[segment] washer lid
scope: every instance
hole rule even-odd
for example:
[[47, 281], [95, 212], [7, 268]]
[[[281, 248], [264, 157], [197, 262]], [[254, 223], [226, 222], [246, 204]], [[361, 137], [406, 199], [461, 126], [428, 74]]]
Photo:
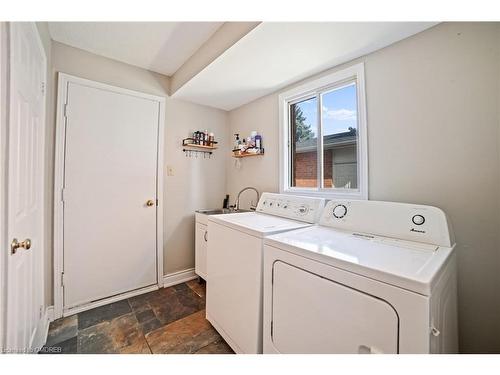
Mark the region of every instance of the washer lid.
[[249, 212], [245, 213], [236, 213], [211, 216], [208, 220], [209, 225], [212, 222], [227, 226], [234, 229], [242, 231], [254, 236], [261, 237], [286, 231], [307, 227], [311, 225], [307, 223], [255, 212]]
[[265, 239], [264, 243], [312, 259], [361, 275], [425, 295], [429, 296], [434, 277], [446, 261], [452, 252], [452, 248], [443, 247], [383, 237], [346, 232], [320, 226], [315, 226], [295, 231], [274, 235]]

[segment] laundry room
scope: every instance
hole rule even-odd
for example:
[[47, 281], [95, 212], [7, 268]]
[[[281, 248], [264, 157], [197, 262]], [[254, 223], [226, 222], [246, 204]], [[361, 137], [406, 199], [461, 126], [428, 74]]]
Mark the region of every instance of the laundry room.
[[300, 354], [387, 354], [446, 354], [439, 358], [467, 358], [469, 354], [500, 354], [500, 14], [446, 16], [431, 7], [416, 20], [403, 15], [320, 19], [307, 15], [282, 19], [279, 15], [264, 11], [254, 18], [215, 12], [170, 18], [123, 15], [101, 19], [91, 7], [83, 18], [47, 9], [44, 17], [7, 9], [0, 25], [0, 136], [1, 166], [0, 191], [0, 353], [0, 363], [11, 354], [71, 354], [66, 358], [93, 358], [87, 354], [204, 354], [193, 358], [219, 358], [221, 364], [234, 358], [252, 358], [252, 362], [294, 360]]

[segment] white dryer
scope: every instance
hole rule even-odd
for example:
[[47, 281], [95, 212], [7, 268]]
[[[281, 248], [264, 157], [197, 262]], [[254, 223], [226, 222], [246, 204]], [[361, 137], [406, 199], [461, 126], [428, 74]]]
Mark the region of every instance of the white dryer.
[[446, 216], [439, 208], [427, 206], [385, 202], [336, 200], [328, 202], [318, 225], [296, 231], [274, 235], [265, 239], [264, 258], [264, 298], [263, 353], [454, 353], [458, 351], [456, 262], [454, 251], [454, 242]]
[[256, 212], [240, 213], [212, 216], [208, 218], [207, 285], [206, 317], [236, 353], [262, 353], [262, 285], [263, 239], [269, 235], [303, 228], [318, 222], [324, 203], [323, 199], [264, 193], [259, 201]]

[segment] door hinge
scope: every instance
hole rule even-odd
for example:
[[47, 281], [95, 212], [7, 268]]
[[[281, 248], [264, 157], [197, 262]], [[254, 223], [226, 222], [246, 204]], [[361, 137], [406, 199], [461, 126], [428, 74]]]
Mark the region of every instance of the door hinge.
[[66, 102], [64, 105], [64, 117], [67, 118], [69, 114], [69, 110], [68, 105]]
[[45, 82], [41, 82], [41, 89], [42, 95], [45, 95]]
[[61, 190], [61, 201], [64, 202], [65, 200], [65, 190], [63, 187]]
[[273, 322], [271, 319], [271, 339], [273, 336]]
[[159, 201], [160, 200], [156, 199], [156, 204], [157, 208], [159, 205]]
[[61, 287], [64, 287], [64, 272], [61, 272]]

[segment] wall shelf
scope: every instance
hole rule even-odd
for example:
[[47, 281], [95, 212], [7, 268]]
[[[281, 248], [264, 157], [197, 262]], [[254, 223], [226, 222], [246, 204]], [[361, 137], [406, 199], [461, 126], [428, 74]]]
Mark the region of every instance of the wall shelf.
[[213, 152], [211, 151], [217, 149], [217, 141], [211, 141], [212, 145], [205, 145], [194, 143], [196, 141], [192, 138], [183, 139], [182, 143], [183, 149], [181, 150], [185, 153], [186, 157], [194, 157], [198, 158], [199, 155], [203, 155], [203, 158], [209, 157], [210, 159]]
[[217, 146], [210, 146], [194, 144], [183, 144], [184, 147], [190, 147], [196, 149], [208, 149], [210, 150], [217, 149]]
[[262, 152], [260, 153], [251, 153], [235, 154], [233, 153], [232, 157], [237, 158], [242, 158], [256, 156], [262, 156], [265, 154]]

